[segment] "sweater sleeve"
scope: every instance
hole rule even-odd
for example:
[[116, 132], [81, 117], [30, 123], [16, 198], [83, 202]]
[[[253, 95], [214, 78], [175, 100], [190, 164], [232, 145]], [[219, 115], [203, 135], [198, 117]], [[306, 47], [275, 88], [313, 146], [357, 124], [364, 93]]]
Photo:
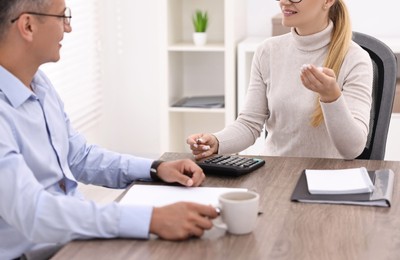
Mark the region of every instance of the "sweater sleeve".
[[371, 98], [373, 75], [372, 63], [368, 53], [363, 50], [358, 46], [353, 43], [342, 66], [338, 81], [339, 85], [342, 86], [342, 94], [340, 98], [334, 102], [330, 103], [320, 103], [324, 114], [325, 124], [329, 135], [336, 148], [343, 157], [352, 159], [361, 154], [366, 144], [369, 129], [370, 113], [372, 97]]
[[217, 138], [219, 142], [219, 153], [226, 154], [239, 152], [254, 144], [257, 139], [260, 135], [267, 117], [267, 105], [266, 92], [267, 84], [263, 79], [262, 71], [269, 71], [268, 65], [263, 64], [260, 61], [260, 57], [265, 54], [266, 51], [261, 44], [256, 51], [252, 63], [250, 81], [246, 94], [245, 102], [243, 107], [239, 113], [237, 120], [220, 131], [214, 134]]

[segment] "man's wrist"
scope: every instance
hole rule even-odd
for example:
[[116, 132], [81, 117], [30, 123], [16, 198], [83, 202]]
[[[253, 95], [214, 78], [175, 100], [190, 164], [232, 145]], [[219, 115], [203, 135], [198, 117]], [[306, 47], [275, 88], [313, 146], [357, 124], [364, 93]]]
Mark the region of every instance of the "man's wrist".
[[160, 164], [164, 162], [165, 161], [160, 160], [156, 160], [151, 164], [150, 171], [150, 175], [151, 179], [153, 179], [155, 181], [161, 181], [161, 179], [158, 175], [158, 168]]

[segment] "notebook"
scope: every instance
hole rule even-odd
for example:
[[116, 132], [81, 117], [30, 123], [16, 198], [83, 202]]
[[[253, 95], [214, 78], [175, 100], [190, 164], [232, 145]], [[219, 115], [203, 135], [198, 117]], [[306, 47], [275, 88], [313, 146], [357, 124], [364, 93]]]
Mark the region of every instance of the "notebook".
[[308, 189], [311, 194], [346, 194], [369, 193], [374, 190], [374, 186], [371, 180], [365, 167], [358, 168], [325, 170], [305, 170], [306, 177]]
[[311, 194], [308, 189], [305, 171], [303, 171], [291, 196], [291, 200], [296, 202], [317, 203], [342, 204], [373, 206], [390, 207], [392, 198], [394, 179], [394, 172], [390, 169], [381, 169], [374, 171], [367, 171], [374, 185], [374, 191], [370, 193], [348, 194]]

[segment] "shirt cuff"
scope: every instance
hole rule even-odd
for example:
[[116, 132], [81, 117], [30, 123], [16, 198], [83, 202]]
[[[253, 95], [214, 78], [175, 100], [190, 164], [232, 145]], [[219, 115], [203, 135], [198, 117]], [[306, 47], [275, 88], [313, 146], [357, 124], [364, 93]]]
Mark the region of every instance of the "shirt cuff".
[[129, 170], [128, 170], [132, 179], [133, 180], [140, 179], [144, 179], [151, 180], [150, 173], [150, 169], [151, 165], [154, 160], [152, 159], [143, 158], [135, 157], [135, 159], [130, 161], [129, 166]]
[[119, 233], [119, 237], [127, 238], [131, 238], [148, 239], [149, 235], [150, 224], [153, 208], [152, 206], [144, 205], [120, 205], [120, 212]]

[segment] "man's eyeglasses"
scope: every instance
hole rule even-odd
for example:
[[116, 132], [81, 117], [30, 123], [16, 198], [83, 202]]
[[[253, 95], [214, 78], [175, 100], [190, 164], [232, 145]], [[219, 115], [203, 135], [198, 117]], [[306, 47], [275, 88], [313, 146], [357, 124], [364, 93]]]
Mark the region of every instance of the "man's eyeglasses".
[[[294, 3], [299, 3], [303, 0], [288, 0], [289, 2]], [[277, 0], [275, 1], [279, 1], [281, 0]]]
[[63, 20], [64, 24], [69, 25], [70, 25], [71, 20], [72, 16], [71, 17], [71, 12], [70, 8], [66, 7], [63, 15], [51, 14], [42, 13], [36, 12], [23, 12], [17, 17], [11, 20], [11, 23], [13, 23], [19, 19], [21, 15], [26, 14], [42, 16], [46, 16], [53, 17], [63, 18]]

